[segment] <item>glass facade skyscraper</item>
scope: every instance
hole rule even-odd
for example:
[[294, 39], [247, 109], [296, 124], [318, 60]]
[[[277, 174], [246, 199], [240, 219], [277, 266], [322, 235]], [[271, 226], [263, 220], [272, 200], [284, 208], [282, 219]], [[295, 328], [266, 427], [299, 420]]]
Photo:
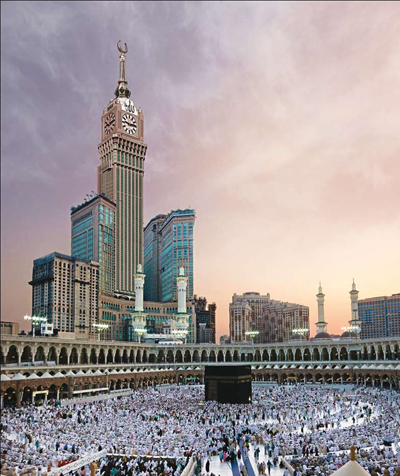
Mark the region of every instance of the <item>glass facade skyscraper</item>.
[[187, 299], [192, 299], [194, 295], [194, 262], [193, 258], [195, 210], [191, 209], [173, 211], [167, 215], [159, 215], [151, 220], [145, 228], [144, 233], [145, 248], [144, 253], [144, 271], [146, 278], [144, 293], [145, 301], [154, 301], [165, 302], [177, 300], [177, 292], [176, 281], [181, 265], [185, 270], [185, 274], [188, 278]]
[[71, 252], [72, 256], [80, 259], [97, 261], [100, 265], [99, 288], [101, 292], [112, 293], [115, 287], [115, 207], [114, 203], [104, 196], [96, 196], [87, 202], [71, 209]]

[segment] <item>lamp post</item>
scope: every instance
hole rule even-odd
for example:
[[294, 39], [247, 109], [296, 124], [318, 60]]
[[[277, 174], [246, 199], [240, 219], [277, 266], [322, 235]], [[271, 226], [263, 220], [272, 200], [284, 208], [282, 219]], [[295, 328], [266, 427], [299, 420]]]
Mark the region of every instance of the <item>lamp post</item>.
[[307, 328], [295, 328], [291, 330], [293, 334], [297, 334], [305, 336], [306, 338], [309, 337], [305, 335], [309, 335], [309, 329]]
[[102, 340], [101, 339], [101, 331], [109, 328], [109, 325], [107, 324], [100, 324], [94, 323], [92, 326], [98, 329], [98, 341]]
[[259, 335], [259, 331], [253, 330], [254, 331], [249, 331], [245, 332], [245, 335], [251, 338], [252, 340], [252, 345], [254, 345], [254, 338]]
[[141, 343], [141, 336], [143, 336], [147, 333], [146, 328], [142, 327], [136, 327], [138, 328], [134, 328], [135, 332], [138, 336], [138, 342]]
[[47, 322], [47, 318], [46, 317], [42, 317], [25, 315], [23, 320], [27, 320], [31, 321], [32, 325], [33, 338], [34, 336], [35, 338], [35, 328], [34, 324], [37, 323], [43, 322]]

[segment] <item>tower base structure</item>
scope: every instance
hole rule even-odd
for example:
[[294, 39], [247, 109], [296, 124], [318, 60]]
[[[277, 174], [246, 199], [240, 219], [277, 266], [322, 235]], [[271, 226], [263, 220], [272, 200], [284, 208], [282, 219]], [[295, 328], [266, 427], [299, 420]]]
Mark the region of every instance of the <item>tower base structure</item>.
[[224, 403], [245, 404], [252, 403], [252, 387], [251, 366], [234, 366], [210, 365], [205, 367], [205, 401], [216, 401], [220, 403]]

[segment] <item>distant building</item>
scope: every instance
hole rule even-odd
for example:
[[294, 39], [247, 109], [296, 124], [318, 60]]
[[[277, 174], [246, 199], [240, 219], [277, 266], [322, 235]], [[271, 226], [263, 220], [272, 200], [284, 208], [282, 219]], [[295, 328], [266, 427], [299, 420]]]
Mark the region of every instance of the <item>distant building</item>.
[[[247, 292], [241, 295], [234, 294], [230, 306], [230, 328], [232, 343], [237, 342], [241, 339], [245, 342], [265, 343], [282, 342], [288, 341], [293, 334], [293, 329], [309, 329], [309, 308], [303, 305], [273, 300], [270, 298], [270, 294], [262, 295], [256, 292]], [[254, 337], [246, 336], [246, 332], [254, 332]], [[308, 331], [306, 337], [310, 336]]]
[[161, 287], [161, 250], [162, 234], [160, 233], [160, 229], [167, 217], [167, 215], [158, 215], [149, 221], [144, 230], [144, 270], [146, 277], [144, 288], [144, 295], [146, 300], [157, 302], [161, 302], [162, 298]]
[[195, 296], [194, 300], [196, 315], [197, 339], [197, 343], [216, 343], [216, 303], [208, 304], [207, 299], [204, 297], [199, 297]]
[[358, 300], [358, 315], [361, 325], [361, 339], [400, 336], [400, 293], [387, 296], [369, 298]]
[[161, 302], [171, 302], [177, 300], [176, 280], [180, 266], [184, 267], [186, 276], [188, 277], [187, 298], [191, 300], [194, 296], [194, 268], [193, 259], [194, 237], [195, 210], [191, 209], [173, 211], [167, 215], [159, 215], [152, 219], [144, 229], [144, 272], [146, 276], [145, 291], [145, 300], [154, 299]]
[[221, 336], [220, 337], [220, 345], [229, 344], [230, 344], [230, 337], [227, 335], [223, 335]]
[[252, 308], [247, 301], [237, 300], [239, 301], [235, 301], [229, 305], [230, 327], [230, 339], [232, 344], [239, 343], [252, 342], [247, 336], [245, 333], [252, 330], [252, 315], [253, 313]]
[[101, 292], [113, 293], [115, 286], [115, 204], [105, 196], [95, 196], [94, 198], [76, 207], [71, 208], [71, 255], [76, 258], [99, 263], [99, 288]]
[[0, 324], [0, 331], [1, 335], [18, 335], [19, 333], [19, 324], [15, 322], [7, 321], [2, 321], [1, 319]]
[[92, 261], [84, 260], [55, 252], [33, 261], [33, 268], [32, 279], [29, 283], [32, 287], [32, 316], [47, 317], [48, 322], [53, 324], [54, 328], [64, 333], [75, 333], [76, 337], [95, 332], [93, 324], [97, 322], [98, 289], [99, 275], [99, 263]]

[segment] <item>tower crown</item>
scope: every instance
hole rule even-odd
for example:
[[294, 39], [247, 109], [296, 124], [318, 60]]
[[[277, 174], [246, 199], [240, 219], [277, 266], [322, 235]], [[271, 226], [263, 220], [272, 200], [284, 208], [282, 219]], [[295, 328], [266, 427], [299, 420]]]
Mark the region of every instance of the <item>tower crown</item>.
[[127, 44], [124, 42], [125, 48], [124, 50], [120, 45], [120, 39], [117, 44], [118, 51], [121, 53], [120, 58], [120, 74], [116, 91], [115, 92], [115, 96], [118, 98], [130, 98], [131, 93], [128, 87], [128, 83], [126, 78], [125, 61], [125, 55], [128, 51]]

